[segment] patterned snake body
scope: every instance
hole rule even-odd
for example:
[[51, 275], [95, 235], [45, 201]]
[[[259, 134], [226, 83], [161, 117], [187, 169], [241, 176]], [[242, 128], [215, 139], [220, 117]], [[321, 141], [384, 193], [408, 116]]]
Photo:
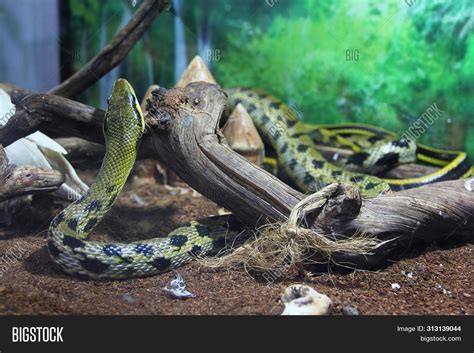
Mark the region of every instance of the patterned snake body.
[[[386, 130], [363, 124], [322, 125], [312, 126], [299, 121], [294, 111], [276, 98], [260, 90], [249, 88], [237, 88], [226, 91], [229, 97], [229, 108], [240, 103], [246, 108], [259, 131], [268, 144], [277, 152], [278, 164], [284, 167], [286, 175], [304, 192], [313, 192], [328, 184], [339, 181], [357, 184], [363, 196], [374, 197], [391, 190], [395, 191], [417, 187], [431, 183], [468, 177], [474, 173], [466, 153], [461, 151], [450, 151], [431, 148], [397, 136]], [[417, 161], [442, 168], [424, 176], [405, 179], [387, 179], [365, 174], [377, 174], [401, 164], [411, 163]], [[329, 163], [317, 149], [315, 143], [337, 147], [351, 148], [355, 153], [346, 158]]]
[[133, 89], [126, 80], [120, 79], [115, 82], [104, 122], [104, 133], [106, 140], [106, 154], [97, 178], [85, 196], [71, 204], [52, 220], [48, 233], [48, 248], [52, 261], [67, 273], [96, 279], [107, 278], [118, 279], [154, 275], [176, 268], [191, 260], [195, 256], [211, 252], [222, 247], [226, 236], [236, 236], [238, 227], [228, 217], [212, 217], [200, 222], [194, 221], [187, 225], [174, 230], [165, 238], [160, 238], [123, 244], [108, 244], [86, 240], [93, 229], [110, 209], [125, 183], [134, 164], [139, 142], [145, 127], [144, 120]]
[[388, 143], [384, 141], [372, 146], [371, 150], [353, 154], [344, 163], [344, 168], [328, 162], [316, 148], [312, 137], [308, 133], [307, 125], [299, 121], [295, 115], [288, 106], [265, 92], [253, 89], [238, 88], [226, 91], [229, 97], [230, 107], [240, 103], [247, 109], [259, 131], [278, 154], [278, 162], [282, 164], [286, 173], [303, 192], [314, 192], [329, 184], [338, 181], [357, 184], [363, 196], [370, 197], [377, 196], [390, 190], [390, 185], [375, 176], [362, 174], [355, 171], [379, 170], [412, 160], [416, 146], [413, 142], [402, 139], [396, 139]]

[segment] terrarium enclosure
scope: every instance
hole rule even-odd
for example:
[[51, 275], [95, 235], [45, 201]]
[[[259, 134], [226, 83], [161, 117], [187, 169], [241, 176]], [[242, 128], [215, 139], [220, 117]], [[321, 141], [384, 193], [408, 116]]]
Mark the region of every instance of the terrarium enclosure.
[[[0, 313], [5, 314], [431, 314], [472, 314], [472, 235], [474, 231], [474, 170], [470, 162], [474, 157], [474, 6], [470, 0], [450, 1], [174, 0], [1, 0], [0, 5], [0, 293]], [[309, 297], [311, 305], [297, 304], [299, 297]]]

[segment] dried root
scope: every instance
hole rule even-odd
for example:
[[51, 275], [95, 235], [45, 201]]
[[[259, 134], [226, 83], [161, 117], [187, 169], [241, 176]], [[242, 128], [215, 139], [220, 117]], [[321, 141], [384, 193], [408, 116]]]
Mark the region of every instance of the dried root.
[[316, 211], [320, 211], [340, 185], [332, 184], [317, 192], [307, 197], [295, 206], [287, 222], [266, 225], [257, 230], [252, 238], [247, 240], [243, 245], [232, 252], [228, 250], [221, 256], [216, 258], [201, 260], [204, 265], [215, 268], [227, 268], [241, 266], [248, 270], [263, 272], [278, 268], [296, 268], [300, 271], [304, 265], [334, 262], [333, 254], [340, 252], [363, 255], [368, 254], [386, 242], [367, 234], [359, 233], [347, 237], [339, 236], [334, 241], [334, 234], [323, 234], [311, 229], [302, 227], [306, 220], [307, 215]]

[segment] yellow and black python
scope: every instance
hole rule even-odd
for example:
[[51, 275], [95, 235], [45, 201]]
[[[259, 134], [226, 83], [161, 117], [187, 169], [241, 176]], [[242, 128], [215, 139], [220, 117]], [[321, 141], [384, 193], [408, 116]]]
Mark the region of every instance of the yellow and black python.
[[[403, 159], [399, 159], [399, 164], [415, 162], [429, 166], [439, 168], [439, 170], [417, 178], [399, 179], [383, 179], [390, 185], [392, 190], [396, 191], [420, 186], [426, 184], [446, 180], [462, 179], [474, 175], [474, 170], [469, 161], [466, 152], [461, 151], [437, 149], [421, 144], [416, 144], [416, 149], [409, 149]], [[352, 150], [356, 153], [361, 153], [361, 159], [372, 151], [376, 151], [380, 146], [384, 147], [398, 139], [397, 135], [387, 130], [366, 124], [354, 124], [312, 125], [307, 125], [307, 132], [316, 144], [326, 144], [329, 146], [348, 148]], [[367, 168], [358, 170], [368, 173], [378, 173], [391, 168], [394, 164], [387, 168], [378, 168], [367, 163]], [[394, 160], [390, 157], [386, 159]], [[345, 160], [340, 160], [339, 164]]]
[[[390, 190], [396, 191], [416, 187], [430, 183], [467, 177], [473, 173], [466, 152], [441, 150], [415, 143], [408, 139], [398, 137], [393, 133], [383, 129], [363, 124], [309, 125], [301, 122], [290, 108], [276, 98], [260, 90], [249, 88], [237, 88], [226, 91], [229, 97], [230, 108], [240, 102], [247, 109], [260, 133], [269, 145], [276, 151], [278, 163], [284, 168], [287, 176], [304, 192], [312, 192], [334, 181], [352, 182], [357, 184], [365, 197], [372, 197]], [[442, 167], [438, 170], [422, 177], [406, 179], [386, 179], [360, 173], [376, 174], [392, 168], [397, 165], [416, 161], [423, 162], [433, 166]], [[347, 158], [329, 163], [316, 148], [316, 144], [348, 148], [356, 152]]]
[[[106, 143], [106, 153], [99, 173], [87, 194], [64, 209], [52, 220], [48, 232], [48, 248], [52, 261], [68, 274], [97, 279], [116, 279], [155, 275], [183, 265], [198, 255], [204, 255], [219, 250], [225, 245], [226, 239], [233, 239], [239, 232], [242, 226], [231, 216], [213, 217], [200, 221], [194, 221], [173, 231], [165, 238], [158, 238], [124, 244], [114, 243], [107, 244], [86, 240], [91, 232], [110, 209], [125, 183], [135, 161], [140, 140], [145, 130], [144, 118], [133, 89], [126, 80], [119, 79], [114, 84], [103, 126]], [[255, 90], [238, 89], [228, 91], [230, 107], [238, 102], [245, 105], [262, 134], [277, 152], [281, 162], [294, 182], [304, 191], [312, 191], [338, 180], [356, 183], [365, 196], [374, 196], [390, 190], [391, 183], [374, 176], [348, 171], [326, 161], [316, 149], [311, 135], [298, 120], [285, 113], [289, 108], [271, 96]], [[389, 153], [398, 153], [398, 164], [404, 158], [405, 152], [414, 149], [412, 142], [396, 139], [391, 142]], [[368, 157], [361, 162], [362, 155], [355, 160], [349, 158], [344, 164], [367, 168]], [[383, 156], [379, 155], [375, 160], [375, 165], [382, 164]], [[437, 154], [436, 158], [444, 162], [443, 158]], [[394, 156], [387, 161], [394, 161]]]

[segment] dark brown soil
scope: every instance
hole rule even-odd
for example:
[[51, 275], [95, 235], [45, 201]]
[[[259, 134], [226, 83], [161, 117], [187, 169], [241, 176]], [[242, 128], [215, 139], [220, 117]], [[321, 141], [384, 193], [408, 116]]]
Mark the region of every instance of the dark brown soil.
[[[0, 297], [0, 314], [239, 314], [279, 314], [283, 307], [279, 300], [281, 292], [290, 284], [304, 282], [300, 277], [271, 283], [262, 278], [254, 279], [243, 271], [217, 270], [208, 269], [195, 262], [178, 270], [187, 283], [187, 289], [195, 295], [193, 299], [183, 300], [170, 298], [162, 289], [175, 276], [171, 273], [148, 278], [117, 281], [87, 281], [70, 277], [53, 268], [46, 249], [46, 230], [53, 215], [66, 205], [49, 196], [36, 197], [31, 205], [16, 217], [16, 225], [0, 230], [0, 267]], [[472, 262], [474, 246], [465, 240], [452, 239], [448, 243], [432, 245], [423, 249], [414, 249], [406, 254], [403, 259], [375, 272], [324, 273], [316, 275], [310, 285], [331, 298], [335, 305], [333, 313], [340, 314], [343, 305], [350, 304], [364, 314], [474, 314], [474, 307], [472, 285]], [[219, 212], [218, 206], [187, 188], [170, 190], [160, 186], [147, 184], [134, 188], [137, 196], [132, 196], [131, 185], [123, 192], [111, 215], [94, 231], [93, 238], [105, 241], [119, 240], [124, 241], [141, 238], [139, 234], [146, 234], [150, 237], [163, 236], [182, 223]], [[19, 258], [10, 262], [4, 259], [8, 254]], [[399, 283], [400, 289], [392, 289], [393, 283]]]

